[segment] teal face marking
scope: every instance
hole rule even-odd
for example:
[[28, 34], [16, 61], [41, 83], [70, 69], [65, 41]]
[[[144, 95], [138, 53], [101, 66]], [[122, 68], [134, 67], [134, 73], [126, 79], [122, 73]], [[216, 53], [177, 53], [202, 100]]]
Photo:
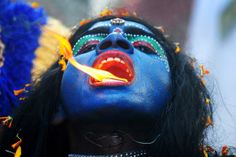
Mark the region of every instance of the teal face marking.
[[86, 35], [80, 38], [76, 43], [73, 48], [73, 54], [74, 56], [77, 55], [77, 54], [81, 49], [82, 48], [90, 41], [97, 41], [99, 42], [103, 40], [107, 35], [108, 34], [95, 34], [93, 35]]
[[[144, 35], [140, 35], [130, 34], [125, 33], [124, 36], [127, 40], [133, 44], [136, 42], [145, 42], [149, 44], [154, 51], [160, 58], [165, 64], [166, 66], [167, 71], [169, 72], [169, 66], [168, 61], [166, 56], [166, 52], [165, 52], [160, 44], [153, 38], [149, 36]], [[96, 41], [97, 41], [96, 45], [93, 46], [95, 46], [101, 41], [105, 39], [108, 34], [90, 34], [82, 37], [77, 41], [73, 48], [73, 54], [74, 56], [77, 55], [80, 50], [84, 47], [89, 43], [87, 42]]]
[[160, 59], [165, 63], [167, 71], [169, 72], [170, 71], [168, 61], [166, 55], [166, 53], [160, 44], [153, 38], [149, 36], [143, 35], [137, 35], [129, 34], [125, 34], [126, 38], [133, 44], [136, 42], [141, 41], [143, 41], [150, 44], [155, 51], [155, 52], [159, 57], [160, 55]]

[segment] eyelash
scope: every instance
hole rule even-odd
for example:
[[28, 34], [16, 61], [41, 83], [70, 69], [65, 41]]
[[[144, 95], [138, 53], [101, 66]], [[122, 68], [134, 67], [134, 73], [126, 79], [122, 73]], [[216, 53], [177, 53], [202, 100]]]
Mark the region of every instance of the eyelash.
[[[157, 54], [157, 52], [152, 45], [148, 42], [141, 40], [135, 40], [137, 41], [132, 41], [133, 46], [137, 49], [143, 52], [150, 54]], [[82, 46], [79, 50], [76, 55], [86, 53], [91, 51], [95, 49], [97, 45], [100, 41], [101, 40], [92, 40], [85, 42], [84, 46]]]
[[100, 41], [96, 40], [92, 41], [89, 41], [85, 44], [84, 45], [78, 52], [77, 54], [81, 54], [86, 53], [95, 49], [97, 45]]
[[143, 41], [135, 41], [134, 43], [133, 41], [133, 46], [137, 49], [143, 52], [150, 54], [150, 53], [155, 54], [157, 53], [153, 47], [148, 43]]

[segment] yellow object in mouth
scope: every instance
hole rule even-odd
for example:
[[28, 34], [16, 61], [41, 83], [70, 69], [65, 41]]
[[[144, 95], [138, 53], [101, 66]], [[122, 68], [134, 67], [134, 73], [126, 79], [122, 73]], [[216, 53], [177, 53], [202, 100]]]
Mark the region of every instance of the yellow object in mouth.
[[107, 71], [103, 70], [101, 70], [93, 68], [83, 65], [79, 64], [73, 57], [71, 58], [69, 58], [68, 61], [75, 67], [79, 70], [80, 70], [87, 74], [91, 77], [97, 80], [98, 81], [102, 82], [108, 80], [118, 80], [124, 82], [128, 82], [127, 79], [117, 77], [111, 73]]
[[73, 57], [72, 48], [68, 40], [55, 32], [54, 32], [50, 30], [45, 28], [46, 31], [51, 34], [58, 40], [60, 44], [59, 47], [59, 51], [60, 55], [61, 55], [66, 59], [76, 68], [81, 71], [85, 73], [96, 80], [101, 82], [105, 82], [107, 80], [115, 80], [124, 82], [128, 82], [128, 80], [124, 78], [120, 78], [107, 71], [103, 70], [96, 69], [91, 67], [79, 64]]

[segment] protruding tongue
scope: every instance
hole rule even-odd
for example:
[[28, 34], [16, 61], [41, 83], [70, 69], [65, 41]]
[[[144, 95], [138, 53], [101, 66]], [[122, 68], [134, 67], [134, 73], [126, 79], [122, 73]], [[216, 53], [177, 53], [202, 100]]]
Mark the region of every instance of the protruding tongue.
[[104, 79], [100, 82], [107, 83], [122, 83], [126, 81], [123, 81], [111, 79], [105, 79], [107, 78]]
[[72, 57], [67, 60], [75, 67], [79, 70], [80, 70], [87, 74], [91, 77], [98, 81], [102, 82], [113, 81], [113, 82], [115, 81], [124, 82], [128, 82], [128, 80], [124, 78], [120, 78], [107, 71], [103, 70], [101, 70], [93, 68], [83, 65], [80, 64]]

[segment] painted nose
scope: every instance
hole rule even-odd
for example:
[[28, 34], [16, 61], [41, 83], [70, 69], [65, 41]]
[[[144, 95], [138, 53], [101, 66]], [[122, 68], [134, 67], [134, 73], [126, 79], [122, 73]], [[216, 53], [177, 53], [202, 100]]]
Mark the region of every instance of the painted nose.
[[99, 54], [104, 52], [108, 50], [114, 49], [119, 50], [126, 53], [132, 54], [134, 49], [132, 44], [120, 34], [114, 33], [113, 33], [109, 35], [97, 45], [96, 49]]

